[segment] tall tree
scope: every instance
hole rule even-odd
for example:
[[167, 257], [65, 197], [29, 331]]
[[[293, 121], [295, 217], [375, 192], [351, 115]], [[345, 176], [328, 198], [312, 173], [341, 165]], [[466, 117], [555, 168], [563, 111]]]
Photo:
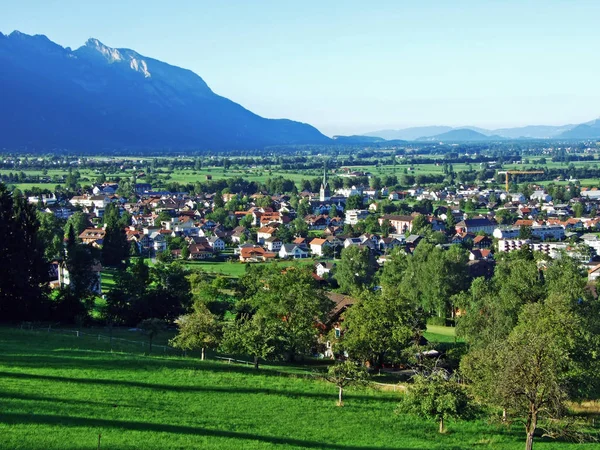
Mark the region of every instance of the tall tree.
[[359, 365], [350, 360], [346, 360], [345, 362], [334, 364], [329, 367], [327, 373], [323, 376], [328, 382], [332, 383], [338, 387], [338, 400], [337, 405], [341, 407], [344, 405], [343, 400], [343, 393], [346, 388], [350, 386], [365, 386], [368, 382], [368, 372], [363, 365]]
[[225, 352], [236, 354], [243, 354], [251, 356], [253, 359], [255, 369], [259, 369], [260, 360], [267, 360], [275, 357], [277, 350], [280, 346], [279, 342], [282, 323], [270, 319], [259, 313], [252, 316], [245, 315], [226, 328], [223, 339], [222, 347]]
[[[484, 293], [484, 302], [473, 301], [466, 305], [466, 315], [459, 322], [459, 329], [471, 345], [471, 349], [461, 362], [461, 368], [472, 384], [474, 392], [487, 403], [499, 407], [516, 419], [522, 419], [525, 426], [527, 450], [532, 448], [536, 428], [548, 425], [548, 419], [558, 419], [564, 414], [566, 401], [579, 399], [597, 392], [599, 383], [596, 374], [600, 363], [597, 351], [600, 333], [596, 318], [600, 308], [598, 300], [591, 297], [576, 261], [564, 256], [550, 264], [543, 278], [536, 279], [532, 272], [527, 273], [527, 263], [533, 267], [536, 263], [524, 257], [508, 260], [506, 267], [500, 266], [497, 275], [503, 282], [500, 286], [478, 284], [478, 292], [473, 291], [473, 297]], [[520, 275], [520, 285], [503, 278], [510, 272], [514, 278]], [[461, 329], [463, 320], [467, 326]]]
[[352, 195], [347, 198], [345, 209], [345, 210], [349, 210], [362, 209], [364, 205], [363, 204], [363, 199], [362, 195]]
[[342, 345], [352, 358], [368, 363], [372, 366], [380, 367], [386, 360], [397, 361], [401, 358], [402, 352], [413, 344], [415, 336], [420, 335], [425, 326], [424, 322], [418, 320], [418, 310], [411, 303], [396, 295], [390, 296], [380, 293], [370, 293], [364, 292], [358, 302], [346, 311], [342, 325], [343, 329]]
[[106, 225], [105, 236], [103, 240], [102, 252], [103, 264], [110, 266], [120, 266], [129, 258], [129, 245], [125, 231], [120, 220], [119, 209], [116, 204], [110, 203], [105, 210], [104, 220]]
[[451, 376], [443, 370], [438, 370], [428, 374], [418, 374], [413, 377], [413, 382], [409, 387], [399, 406], [400, 411], [412, 413], [435, 420], [439, 423], [439, 432], [443, 433], [445, 429], [445, 421], [451, 418], [465, 418], [470, 416], [473, 410], [471, 406], [471, 400], [467, 392], [466, 387], [460, 384]]
[[65, 228], [65, 235], [67, 234], [69, 226], [72, 226], [74, 230], [75, 236], [78, 237], [84, 230], [90, 226], [87, 214], [80, 211], [77, 211], [68, 219]]
[[466, 252], [458, 246], [453, 246], [446, 251], [425, 241], [420, 241], [411, 258], [407, 258], [407, 264], [399, 288], [404, 294], [416, 304], [421, 305], [425, 310], [436, 314], [440, 317], [447, 317], [452, 311], [453, 306], [451, 302], [453, 296], [467, 289], [469, 279], [467, 269], [468, 258]]
[[44, 287], [48, 277], [47, 267], [43, 259], [43, 250], [38, 240], [39, 222], [37, 218], [35, 206], [31, 205], [22, 197], [14, 198], [4, 185], [0, 182], [0, 252], [1, 256], [0, 261], [0, 321], [29, 320], [43, 318], [46, 313], [46, 299]]
[[350, 246], [342, 250], [341, 259], [337, 266], [335, 277], [339, 284], [342, 292], [349, 293], [359, 290], [372, 283], [376, 268], [374, 259], [368, 247]]
[[281, 324], [281, 357], [291, 360], [309, 353], [316, 342], [318, 335], [317, 322], [323, 323], [331, 309], [332, 303], [325, 295], [323, 291], [316, 283], [312, 275], [312, 271], [308, 268], [292, 267], [283, 272], [279, 270], [272, 274], [267, 283], [268, 288], [259, 290], [249, 302], [266, 317]]
[[192, 312], [179, 318], [177, 322], [179, 326], [179, 330], [177, 336], [170, 341], [170, 344], [185, 351], [199, 349], [201, 350], [201, 359], [204, 361], [207, 348], [214, 348], [219, 344], [221, 337], [221, 326], [217, 317], [208, 310], [204, 303], [200, 302], [196, 302]]

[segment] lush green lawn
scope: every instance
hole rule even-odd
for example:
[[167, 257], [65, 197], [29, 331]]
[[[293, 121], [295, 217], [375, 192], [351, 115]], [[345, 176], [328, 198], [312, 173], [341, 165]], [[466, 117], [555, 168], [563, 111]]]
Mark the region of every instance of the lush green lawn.
[[[482, 448], [519, 449], [523, 446], [521, 427], [507, 428], [494, 427], [483, 420], [464, 423], [450, 421], [448, 434], [437, 434], [437, 424], [394, 412], [401, 393], [368, 390], [348, 392], [344, 409], [335, 406], [336, 388], [321, 381], [301, 377], [283, 376], [270, 369], [258, 371], [242, 366], [200, 361], [189, 358], [163, 357], [109, 352], [105, 342], [58, 335], [0, 328], [0, 449], [96, 449], [101, 434], [101, 449], [266, 448], [366, 449], [459, 449]], [[595, 445], [576, 445], [539, 438], [536, 449], [593, 449]]]
[[105, 267], [102, 271], [101, 278], [102, 292], [107, 293], [113, 287], [115, 283], [114, 278], [117, 269]]
[[[427, 325], [427, 329], [425, 333], [424, 332], [424, 337], [431, 342], [446, 343], [453, 343], [457, 341], [456, 337], [456, 330], [454, 327], [450, 327], [434, 325]], [[459, 338], [458, 342], [463, 342]]]

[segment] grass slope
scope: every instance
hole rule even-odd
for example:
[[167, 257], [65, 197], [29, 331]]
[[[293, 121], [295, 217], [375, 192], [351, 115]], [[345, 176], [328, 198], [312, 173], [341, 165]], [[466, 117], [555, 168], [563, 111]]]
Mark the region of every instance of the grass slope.
[[[126, 353], [110, 353], [105, 342], [46, 333], [0, 328], [0, 449], [96, 449], [101, 434], [101, 449], [176, 449], [189, 448], [246, 449], [281, 448], [356, 449], [414, 449], [523, 448], [521, 429], [496, 428], [481, 421], [463, 423], [449, 422], [449, 434], [437, 434], [437, 424], [394, 413], [400, 393], [371, 390], [355, 391], [347, 394], [345, 408], [335, 407], [336, 391], [332, 385], [310, 379], [279, 375], [275, 370], [256, 371], [246, 367], [171, 357], [146, 356]], [[539, 440], [535, 448], [586, 449], [593, 446]]]

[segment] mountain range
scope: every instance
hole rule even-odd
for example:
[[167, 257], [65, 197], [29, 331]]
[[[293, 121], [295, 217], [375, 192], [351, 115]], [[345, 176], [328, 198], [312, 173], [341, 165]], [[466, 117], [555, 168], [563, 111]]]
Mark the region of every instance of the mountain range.
[[15, 31], [9, 35], [0, 34], [0, 89], [2, 96], [0, 103], [0, 148], [96, 150], [125, 149], [139, 150], [230, 149], [257, 149], [274, 145], [330, 143], [330, 139], [310, 125], [283, 119], [266, 119], [255, 114], [236, 103], [213, 92], [201, 77], [190, 71], [142, 55], [130, 49], [110, 48], [96, 39], [90, 39], [79, 49], [64, 48], [42, 35], [32, 36]]
[[454, 128], [447, 126], [414, 127], [395, 130], [388, 129], [365, 133], [366, 138], [378, 137], [387, 140], [395, 140], [399, 139], [417, 141], [463, 141], [486, 140], [519, 139], [554, 139], [575, 140], [600, 138], [600, 118], [583, 124], [571, 124], [560, 126], [547, 126], [543, 125], [496, 129], [488, 129], [467, 126]]

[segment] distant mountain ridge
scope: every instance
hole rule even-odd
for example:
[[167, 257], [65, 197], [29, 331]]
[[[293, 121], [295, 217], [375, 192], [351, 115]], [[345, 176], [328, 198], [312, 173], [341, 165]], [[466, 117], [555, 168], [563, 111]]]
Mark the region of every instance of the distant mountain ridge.
[[566, 131], [561, 134], [560, 137], [566, 139], [594, 139], [600, 137], [600, 119], [598, 119], [593, 121], [583, 124], [578, 125], [569, 130]]
[[8, 35], [0, 34], [0, 85], [2, 93], [0, 104], [0, 148], [129, 149], [256, 149], [275, 145], [326, 144], [332, 141], [310, 125], [285, 119], [265, 119], [226, 98], [215, 94], [201, 77], [190, 71], [141, 55], [134, 50], [108, 47], [96, 39], [90, 39], [79, 49], [64, 48], [41, 35], [30, 36], [16, 31]]
[[457, 142], [476, 141], [499, 140], [507, 139], [496, 135], [492, 136], [487, 135], [471, 129], [466, 128], [464, 129], [453, 129], [444, 133], [432, 136], [419, 138], [417, 141], [444, 141]]
[[[366, 133], [363, 135], [371, 137], [380, 137], [387, 140], [392, 139], [421, 140], [437, 140], [445, 134], [452, 131], [471, 130], [492, 139], [504, 138], [509, 139], [589, 139], [600, 138], [600, 119], [582, 124], [570, 124], [559, 126], [534, 125], [521, 127], [496, 129], [492, 130], [468, 126], [455, 128], [446, 126], [414, 127], [396, 130], [383, 130]], [[449, 136], [455, 136], [458, 134], [454, 133]]]

